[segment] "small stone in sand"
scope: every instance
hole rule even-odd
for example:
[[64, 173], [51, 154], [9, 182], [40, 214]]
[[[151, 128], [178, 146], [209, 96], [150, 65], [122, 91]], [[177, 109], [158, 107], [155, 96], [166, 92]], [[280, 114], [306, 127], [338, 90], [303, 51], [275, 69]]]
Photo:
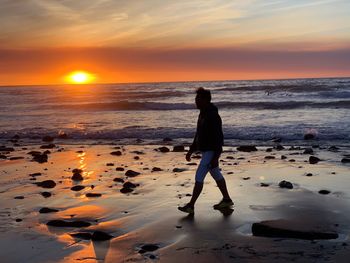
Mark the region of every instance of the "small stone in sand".
[[321, 194], [326, 195], [330, 193], [330, 191], [326, 190], [321, 190], [317, 193]]
[[101, 197], [103, 195], [99, 193], [88, 193], [87, 192], [86, 197], [93, 197], [93, 198], [97, 197]]
[[41, 195], [46, 198], [51, 197], [52, 194], [49, 192], [42, 192]]
[[282, 188], [293, 189], [293, 184], [290, 182], [284, 180], [279, 183], [279, 187]]
[[274, 145], [274, 149], [278, 150], [279, 151], [283, 150], [286, 148], [279, 144], [275, 146]]
[[249, 180], [251, 178], [249, 177], [244, 177], [241, 179], [245, 180]]
[[139, 160], [141, 158], [138, 156], [134, 156], [135, 161], [136, 160]]
[[309, 159], [309, 163], [312, 164], [317, 164], [320, 160], [320, 159], [314, 156], [310, 156]]
[[84, 180], [83, 176], [79, 173], [74, 173], [72, 177], [70, 178], [75, 181], [80, 181]]
[[56, 184], [53, 180], [45, 180], [45, 181], [34, 183], [35, 184], [40, 187], [45, 188], [53, 188], [57, 185]]
[[295, 159], [290, 159], [289, 162], [295, 162]]
[[34, 177], [40, 176], [43, 174], [39, 172], [38, 172], [36, 173], [29, 174], [29, 176]]
[[283, 160], [288, 158], [284, 155], [281, 155], [281, 159]]
[[142, 246], [140, 251], [138, 252], [140, 253], [151, 252], [155, 251], [159, 249], [159, 246], [154, 244], [146, 244]]
[[125, 175], [129, 177], [134, 177], [140, 175], [140, 173], [132, 170], [127, 170], [129, 171], [126, 171]]
[[136, 188], [137, 186], [137, 185], [131, 182], [126, 182], [123, 184], [123, 188]]
[[40, 209], [39, 212], [40, 213], [52, 213], [57, 212], [60, 210], [44, 207]]
[[118, 178], [114, 178], [113, 181], [115, 182], [124, 183], [124, 179], [117, 177]]
[[185, 151], [185, 149], [183, 145], [177, 145], [173, 147], [173, 152], [181, 152]]
[[32, 161], [34, 161], [40, 163], [44, 163], [48, 161], [48, 155], [43, 153], [44, 154], [38, 153], [40, 154], [33, 155], [33, 157]]
[[170, 151], [168, 147], [163, 147], [165, 146], [161, 147], [160, 147], [156, 149], [154, 149], [163, 153], [169, 152]]
[[18, 222], [22, 222], [23, 220], [19, 218], [18, 218], [14, 221]]
[[254, 146], [246, 145], [241, 146], [237, 147], [237, 149], [238, 151], [247, 152], [257, 151], [257, 148]]
[[15, 199], [24, 199], [24, 196], [17, 196], [15, 197], [13, 198]]
[[114, 151], [109, 154], [116, 156], [121, 156], [122, 154], [122, 152], [120, 151]]
[[350, 158], [344, 158], [340, 161], [343, 163], [350, 163]]
[[106, 166], [114, 166], [114, 164], [112, 163], [107, 163]]
[[275, 159], [275, 156], [265, 156], [264, 159]]
[[162, 169], [158, 167], [153, 167], [152, 170], [152, 172], [162, 171]]
[[306, 148], [303, 153], [304, 154], [313, 154], [314, 152], [312, 148]]
[[260, 186], [263, 187], [268, 187], [270, 185], [266, 183], [260, 183]]
[[70, 188], [72, 189], [70, 190], [75, 191], [80, 191], [84, 189], [86, 187], [81, 185], [77, 185]]
[[48, 145], [43, 145], [39, 147], [42, 149], [52, 149], [56, 147], [56, 145], [54, 144], [46, 144]]
[[83, 221], [73, 221], [55, 220], [50, 220], [47, 224], [48, 226], [63, 227], [87, 227], [91, 225], [91, 223]]
[[117, 166], [116, 171], [123, 171], [126, 170], [122, 167], [118, 167]]
[[120, 192], [125, 194], [128, 193], [133, 192], [133, 189], [131, 188], [124, 188], [124, 186], [121, 190], [120, 188]]

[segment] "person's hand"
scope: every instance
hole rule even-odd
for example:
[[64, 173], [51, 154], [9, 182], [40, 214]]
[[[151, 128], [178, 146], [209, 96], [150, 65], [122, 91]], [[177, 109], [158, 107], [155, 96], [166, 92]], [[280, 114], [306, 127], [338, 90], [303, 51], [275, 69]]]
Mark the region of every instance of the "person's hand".
[[186, 155], [186, 159], [189, 163], [191, 161], [191, 157], [192, 153], [191, 151], [188, 151]]
[[211, 169], [215, 168], [219, 166], [219, 157], [215, 157], [211, 160], [210, 165]]

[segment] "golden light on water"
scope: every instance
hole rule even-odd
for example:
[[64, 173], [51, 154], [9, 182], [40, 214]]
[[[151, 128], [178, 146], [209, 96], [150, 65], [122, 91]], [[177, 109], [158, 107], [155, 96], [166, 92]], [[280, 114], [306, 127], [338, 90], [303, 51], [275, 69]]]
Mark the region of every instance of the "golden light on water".
[[84, 71], [74, 71], [67, 76], [66, 79], [67, 82], [73, 84], [87, 84], [93, 82], [95, 79], [95, 75], [94, 75], [91, 73]]

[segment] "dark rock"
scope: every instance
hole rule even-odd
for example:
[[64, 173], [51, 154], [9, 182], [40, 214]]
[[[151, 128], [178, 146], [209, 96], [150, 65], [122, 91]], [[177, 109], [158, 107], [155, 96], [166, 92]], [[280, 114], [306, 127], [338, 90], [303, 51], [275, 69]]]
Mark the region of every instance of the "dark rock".
[[178, 172], [182, 172], [186, 170], [187, 169], [179, 168], [175, 168], [174, 167], [173, 172], [177, 173]]
[[42, 192], [41, 195], [45, 198], [51, 197], [52, 194], [49, 192]]
[[295, 162], [297, 160], [293, 159], [290, 159], [289, 162]]
[[84, 180], [83, 176], [79, 173], [74, 173], [72, 177], [70, 178], [74, 181], [80, 181]]
[[50, 220], [47, 224], [48, 226], [63, 227], [87, 227], [91, 225], [91, 223], [83, 221], [74, 221], [56, 220]]
[[140, 175], [140, 173], [132, 170], [127, 170], [125, 174], [126, 176], [130, 177], [134, 177]]
[[33, 183], [40, 187], [45, 188], [53, 188], [57, 185], [56, 184], [53, 180], [45, 180], [45, 181]]
[[142, 246], [141, 249], [147, 252], [151, 252], [155, 251], [159, 249], [159, 246], [154, 244], [146, 244]]
[[134, 192], [133, 191], [133, 189], [131, 188], [123, 188], [119, 190], [121, 191], [120, 192], [125, 194], [126, 193]]
[[314, 152], [312, 148], [306, 148], [303, 153], [304, 154], [313, 154]]
[[162, 169], [158, 167], [153, 167], [152, 170], [152, 172], [162, 171]]
[[312, 173], [308, 173], [307, 172], [306, 176], [310, 177], [314, 175]]
[[236, 159], [232, 156], [227, 156], [226, 159], [233, 159], [231, 160]]
[[288, 158], [284, 155], [282, 155], [281, 158], [283, 160]]
[[264, 159], [275, 159], [275, 156], [265, 156]]
[[109, 154], [116, 156], [121, 156], [122, 154], [122, 152], [120, 151], [114, 151]]
[[309, 159], [309, 163], [312, 164], [317, 164], [320, 160], [320, 159], [314, 156], [310, 156]]
[[81, 169], [76, 168], [72, 170], [72, 173], [81, 173], [84, 171]]
[[162, 152], [163, 153], [169, 152], [170, 151], [168, 147], [166, 147], [162, 146], [164, 147], [160, 147], [155, 150]]
[[40, 209], [39, 212], [40, 213], [52, 213], [57, 212], [60, 210], [44, 207]]
[[92, 197], [93, 198], [100, 197], [103, 195], [99, 193], [88, 193], [87, 192], [86, 197]]
[[266, 152], [272, 152], [273, 148], [268, 148], [267, 147]]
[[185, 165], [194, 166], [198, 164], [194, 162], [189, 162], [191, 163], [188, 163]]
[[136, 151], [132, 151], [130, 152], [138, 155], [143, 155], [144, 153], [145, 152], [134, 150]]
[[330, 151], [336, 152], [340, 149], [339, 148], [335, 146], [331, 146], [327, 149]]
[[33, 159], [32, 160], [37, 162], [40, 163], [44, 163], [48, 161], [48, 155], [44, 153], [41, 154], [39, 151], [39, 154], [32, 155], [33, 157]]
[[107, 163], [106, 166], [114, 166], [114, 164], [112, 163]]
[[16, 222], [22, 222], [23, 220], [19, 218], [15, 219]]
[[117, 177], [118, 178], [114, 178], [113, 181], [115, 182], [124, 183], [124, 179]]
[[10, 157], [9, 160], [15, 160], [24, 159], [24, 157], [19, 156], [17, 157]]
[[338, 238], [338, 234], [331, 232], [320, 232], [316, 230], [318, 228], [312, 229], [307, 229], [304, 225], [300, 226], [302, 227], [293, 225], [293, 223], [286, 220], [273, 220], [269, 221], [263, 221], [259, 223], [254, 223], [252, 226], [252, 232], [254, 236], [258, 236], [278, 238], [292, 238], [308, 240], [327, 239], [334, 239]]
[[80, 191], [84, 189], [86, 187], [81, 185], [77, 185], [70, 188], [72, 191]]
[[279, 187], [282, 188], [293, 189], [293, 184], [290, 182], [284, 180], [279, 183]]
[[173, 147], [173, 152], [181, 152], [185, 151], [185, 149], [183, 145], [178, 145]]
[[7, 156], [5, 155], [0, 154], [0, 159], [7, 159]]
[[15, 197], [13, 198], [15, 199], [24, 199], [24, 196], [17, 196]]
[[15, 151], [15, 149], [11, 147], [1, 146], [0, 147], [0, 152], [10, 152]]
[[268, 187], [270, 185], [266, 183], [260, 183], [260, 186], [263, 187]]
[[52, 149], [56, 147], [56, 145], [54, 144], [46, 144], [48, 145], [43, 145], [39, 147], [42, 149]]
[[29, 174], [29, 176], [34, 177], [40, 176], [43, 174], [39, 172], [38, 172], [36, 173]]
[[46, 142], [50, 142], [54, 141], [54, 137], [50, 136], [44, 136], [42, 139], [42, 141]]
[[116, 171], [123, 171], [126, 170], [122, 167], [118, 167], [117, 166]]
[[308, 133], [304, 135], [304, 140], [311, 140], [315, 138], [315, 135], [310, 133]]
[[326, 190], [321, 190], [317, 193], [321, 194], [326, 195], [330, 193], [330, 191]]
[[104, 241], [109, 240], [113, 238], [113, 236], [107, 233], [100, 231], [94, 231], [94, 232], [91, 237], [91, 240], [96, 241]]
[[141, 158], [138, 156], [134, 156], [135, 161], [136, 160], [139, 160]]
[[245, 180], [249, 180], [251, 178], [249, 177], [244, 177], [241, 179]]
[[341, 162], [344, 163], [350, 163], [350, 158], [342, 158]]
[[283, 150], [286, 148], [279, 144], [275, 146], [274, 145], [274, 149], [278, 150], [279, 151]]
[[246, 145], [241, 146], [237, 147], [238, 152], [239, 151], [246, 152], [250, 152], [257, 151], [257, 148], [254, 146]]
[[131, 182], [126, 182], [123, 184], [123, 188], [136, 188], [137, 186], [137, 185]]

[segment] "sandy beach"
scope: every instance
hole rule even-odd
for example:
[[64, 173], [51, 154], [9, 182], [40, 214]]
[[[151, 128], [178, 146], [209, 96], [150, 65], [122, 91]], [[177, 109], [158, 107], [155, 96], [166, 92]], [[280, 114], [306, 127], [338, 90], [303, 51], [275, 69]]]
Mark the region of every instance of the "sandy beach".
[[[173, 151], [176, 142], [163, 143], [157, 145], [75, 145], [55, 144], [42, 149], [42, 145], [8, 144], [1, 148], [0, 173], [0, 210], [0, 251], [1, 262], [140, 262], [149, 261], [172, 262], [234, 262], [281, 262], [282, 260], [300, 262], [346, 262], [350, 252], [348, 239], [350, 214], [348, 178], [350, 165], [344, 162], [349, 156], [350, 148], [342, 147], [257, 147], [257, 151], [249, 152], [238, 151], [236, 147], [225, 147], [221, 159], [221, 168], [230, 192], [235, 203], [232, 210], [220, 211], [212, 209], [212, 205], [222, 199], [213, 179], [207, 174], [203, 192], [198, 201], [194, 216], [189, 216], [177, 210], [177, 206], [182, 205], [189, 201], [194, 181], [194, 174], [200, 155], [189, 163], [184, 159], [185, 151]], [[252, 235], [252, 224], [272, 219], [272, 225], [283, 225], [284, 229], [305, 232], [336, 234], [336, 238], [322, 240], [305, 238], [269, 237]], [[33, 151], [47, 152], [47, 162], [34, 157]], [[284, 180], [292, 183], [292, 189], [279, 187], [279, 183]], [[315, 164], [309, 164], [311, 148], [313, 155], [321, 160]], [[71, 226], [62, 225], [62, 221], [75, 224]]]

